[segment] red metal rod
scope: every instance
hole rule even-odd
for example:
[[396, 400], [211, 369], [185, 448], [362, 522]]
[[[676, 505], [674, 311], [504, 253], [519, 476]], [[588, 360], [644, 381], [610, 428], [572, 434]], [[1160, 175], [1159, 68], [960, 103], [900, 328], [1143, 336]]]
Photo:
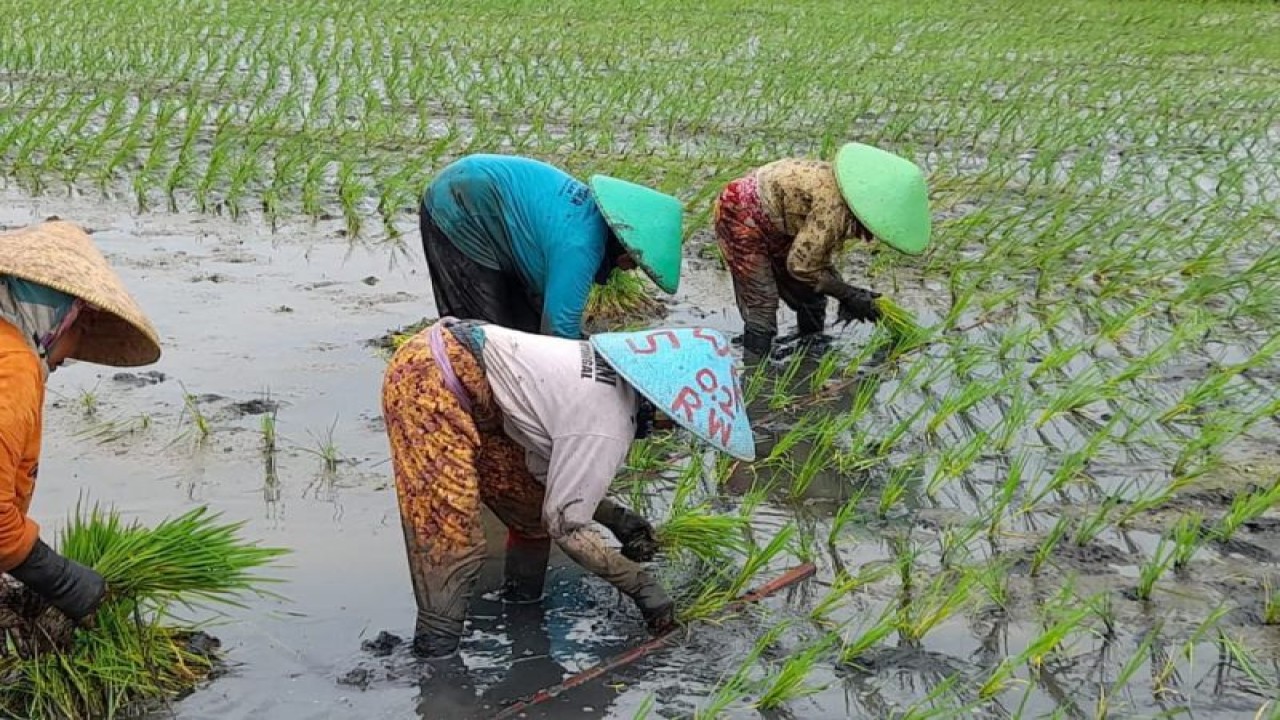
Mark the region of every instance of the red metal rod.
[[[577, 674], [560, 683], [540, 691], [505, 708], [494, 716], [494, 720], [501, 720], [515, 717], [532, 706], [554, 698], [566, 691], [584, 684], [614, 670], [629, 664], [665, 646], [679, 628], [673, 628], [643, 644], [619, 654], [599, 664]], [[733, 610], [767, 597], [795, 583], [808, 578], [816, 573], [816, 567], [811, 563], [803, 563], [756, 589], [748, 592], [727, 606], [726, 610]]]

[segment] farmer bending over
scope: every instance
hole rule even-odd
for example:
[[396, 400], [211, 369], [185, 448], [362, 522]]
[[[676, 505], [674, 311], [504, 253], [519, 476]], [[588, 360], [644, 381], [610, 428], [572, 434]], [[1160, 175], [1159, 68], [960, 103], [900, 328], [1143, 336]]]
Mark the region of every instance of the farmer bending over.
[[[728, 341], [714, 330], [682, 329], [594, 335], [590, 342], [538, 336], [489, 324], [445, 318], [407, 341], [391, 359], [383, 384], [383, 406], [411, 575], [418, 608], [413, 649], [421, 657], [445, 657], [457, 650], [470, 595], [486, 553], [481, 523], [482, 501], [509, 528], [503, 596], [513, 602], [540, 600], [551, 540], [580, 565], [603, 578], [636, 602], [651, 632], [660, 633], [673, 624], [674, 602], [644, 565], [656, 553], [656, 541], [649, 522], [604, 497], [634, 440], [645, 436], [654, 422], [671, 419], [725, 451], [750, 460], [754, 446]], [[607, 528], [623, 546], [612, 547], [593, 520]]]
[[149, 365], [161, 356], [156, 332], [85, 232], [68, 222], [51, 222], [0, 234], [0, 530], [0, 570], [20, 582], [77, 623], [91, 617], [105, 596], [105, 581], [96, 571], [60, 556], [39, 538], [40, 527], [26, 514], [35, 488], [42, 432], [42, 411], [46, 378], [68, 358], [112, 366]]
[[714, 205], [715, 234], [731, 273], [737, 304], [744, 321], [743, 345], [750, 358], [768, 356], [777, 331], [778, 297], [798, 314], [797, 339], [806, 340], [819, 338], [825, 326], [827, 297], [839, 301], [838, 320], [876, 322], [880, 315], [872, 300], [879, 294], [846, 284], [832, 262], [844, 239], [855, 237], [868, 241], [876, 239], [906, 254], [920, 254], [926, 247], [931, 233], [927, 191], [922, 170], [908, 160], [867, 145], [849, 143], [840, 150], [834, 163], [795, 159], [777, 160], [727, 184]]
[[635, 184], [605, 176], [592, 176], [589, 187], [549, 164], [523, 157], [479, 154], [467, 156], [446, 167], [426, 189], [420, 211], [421, 234], [439, 315], [478, 319], [525, 331], [575, 339], [582, 337], [581, 324], [592, 283], [605, 284], [615, 267], [628, 271], [638, 264], [662, 290], [673, 294], [679, 285], [682, 209], [678, 199]]

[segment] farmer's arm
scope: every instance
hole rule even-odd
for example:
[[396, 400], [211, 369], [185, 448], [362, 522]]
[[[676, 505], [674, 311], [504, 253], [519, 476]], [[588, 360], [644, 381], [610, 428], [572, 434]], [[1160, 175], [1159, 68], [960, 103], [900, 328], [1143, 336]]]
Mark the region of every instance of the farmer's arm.
[[[27, 558], [38, 536], [39, 529], [36, 523], [27, 517], [26, 508], [31, 479], [26, 476], [28, 471], [22, 460], [32, 446], [38, 446], [40, 404], [42, 400], [39, 384], [41, 380], [32, 354], [28, 353], [24, 344], [14, 348], [6, 346], [0, 354], [0, 397], [4, 398], [0, 408], [0, 572], [9, 572]], [[0, 320], [0, 326], [8, 327]]]
[[7, 573], [24, 561], [30, 553], [39, 533], [38, 525], [27, 516], [18, 493], [18, 483], [26, 480], [19, 477], [22, 454], [33, 428], [35, 414], [26, 412], [27, 408], [12, 402], [16, 398], [8, 392], [10, 388], [0, 378], [0, 385], [5, 391], [5, 404], [0, 409], [0, 572]]
[[542, 333], [570, 339], [582, 338], [582, 321], [595, 275], [603, 258], [603, 242], [571, 241], [566, 240], [548, 252], [542, 324]]
[[795, 239], [787, 259], [788, 272], [820, 293], [835, 298], [840, 304], [838, 319], [844, 322], [856, 321], [875, 322], [879, 319], [879, 311], [874, 303], [875, 292], [847, 284], [834, 267], [834, 256], [846, 235], [851, 217], [847, 206], [832, 181], [829, 186], [824, 184], [814, 189], [811, 198], [811, 210]]
[[791, 275], [821, 292], [826, 292], [821, 288], [834, 282], [843, 284], [843, 280], [834, 268], [834, 257], [846, 233], [849, 210], [838, 192], [825, 190], [813, 193], [809, 213], [803, 225], [798, 231], [787, 257], [787, 270]]
[[34, 435], [39, 433], [38, 406], [41, 396], [21, 372], [14, 372], [14, 363], [0, 362], [0, 395], [6, 399], [0, 410], [0, 568], [39, 595], [74, 621], [80, 622], [95, 611], [105, 595], [105, 582], [97, 572], [59, 555], [39, 538], [39, 528], [27, 515], [19, 484], [27, 481], [22, 466], [23, 453], [32, 443]]
[[552, 538], [570, 558], [586, 569], [606, 580], [635, 601], [652, 632], [661, 632], [671, 625], [675, 605], [660, 584], [642, 565], [625, 557], [619, 549], [610, 545], [591, 521], [614, 475], [625, 459], [630, 443], [615, 437], [583, 434], [555, 438], [547, 473], [544, 506], [544, 521]]

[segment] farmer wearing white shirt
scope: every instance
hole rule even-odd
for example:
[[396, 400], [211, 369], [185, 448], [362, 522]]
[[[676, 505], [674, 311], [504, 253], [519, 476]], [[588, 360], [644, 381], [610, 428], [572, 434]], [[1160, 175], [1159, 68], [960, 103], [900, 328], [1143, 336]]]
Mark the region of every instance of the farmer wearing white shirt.
[[[750, 459], [755, 452], [734, 363], [726, 338], [711, 330], [686, 328], [596, 335], [589, 342], [533, 335], [497, 326], [447, 318], [418, 334], [398, 350], [385, 373], [383, 405], [410, 568], [418, 609], [413, 651], [423, 657], [445, 657], [457, 650], [470, 595], [485, 554], [479, 503], [487, 505], [509, 528], [504, 599], [520, 602], [540, 600], [551, 541], [577, 563], [608, 581], [635, 601], [652, 633], [661, 633], [674, 623], [674, 603], [642, 562], [650, 561], [658, 548], [649, 522], [604, 496], [634, 441], [668, 418], [735, 456]], [[601, 524], [623, 545], [617, 549], [600, 533]]]

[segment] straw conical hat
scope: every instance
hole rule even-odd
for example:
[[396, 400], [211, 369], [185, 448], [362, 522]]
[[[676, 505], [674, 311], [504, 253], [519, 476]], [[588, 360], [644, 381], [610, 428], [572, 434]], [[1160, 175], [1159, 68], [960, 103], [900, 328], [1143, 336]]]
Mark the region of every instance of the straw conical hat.
[[72, 223], [58, 221], [44, 223], [0, 234], [0, 275], [9, 275], [49, 287], [84, 300], [99, 310], [92, 323], [88, 325], [73, 359], [110, 366], [137, 366], [153, 363], [160, 357], [161, 351], [156, 331], [88, 235]]

